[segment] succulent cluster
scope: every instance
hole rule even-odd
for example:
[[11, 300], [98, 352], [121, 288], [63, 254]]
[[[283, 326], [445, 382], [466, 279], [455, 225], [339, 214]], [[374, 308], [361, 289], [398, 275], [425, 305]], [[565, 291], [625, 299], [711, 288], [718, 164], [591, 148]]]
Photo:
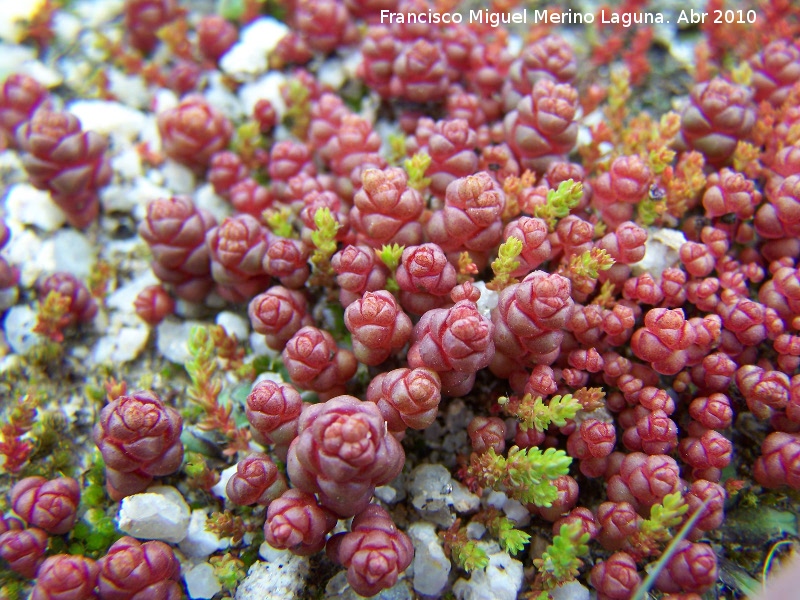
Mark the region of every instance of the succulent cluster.
[[[777, 1], [758, 3], [765, 11], [745, 34], [731, 23], [705, 28], [679, 112], [633, 114], [638, 84], [647, 86], [653, 28], [600, 28], [590, 49], [574, 47], [554, 28], [533, 28], [513, 53], [519, 30], [407, 18], [457, 5], [419, 0], [299, 0], [281, 3], [244, 0], [226, 14], [195, 17], [175, 0], [125, 0], [123, 36], [103, 37], [96, 51], [152, 95], [159, 149], [137, 146], [138, 157], [156, 170], [163, 162], [197, 186], [151, 199], [133, 216], [157, 285], [148, 285], [130, 300], [140, 318], [151, 327], [230, 309], [250, 321], [252, 354], [223, 326], [196, 327], [189, 338], [185, 373], [170, 366], [141, 379], [140, 392], [108, 378], [90, 435], [101, 457], [80, 480], [78, 459], [45, 478], [33, 463], [58, 442], [43, 435], [45, 406], [25, 396], [10, 408], [0, 431], [1, 467], [14, 475], [5, 514], [0, 513], [0, 557], [15, 575], [0, 577], [1, 593], [29, 578], [34, 600], [181, 598], [179, 553], [163, 542], [138, 540], [99, 527], [105, 509], [163, 479], [194, 495], [225, 488], [209, 527], [233, 542], [230, 550], [208, 562], [230, 594], [255, 558], [243, 539], [308, 557], [324, 550], [358, 595], [371, 596], [395, 585], [414, 558], [414, 542], [392, 520], [399, 515], [375, 488], [392, 484], [407, 466], [426, 462], [421, 434], [460, 398], [472, 413], [453, 473], [475, 495], [505, 494], [507, 515], [488, 505], [439, 534], [446, 554], [466, 572], [489, 566], [484, 535], [510, 554], [519, 554], [537, 527], [552, 528], [552, 544], [526, 560], [525, 593], [542, 600], [559, 585], [577, 579], [590, 583], [600, 600], [628, 600], [651, 584], [667, 598], [696, 598], [717, 586], [724, 512], [757, 501], [759, 489], [771, 491], [763, 502], [789, 503], [783, 491], [800, 489], [800, 48], [800, 8]], [[71, 226], [98, 236], [116, 222], [114, 204], [100, 193], [114, 178], [115, 141], [89, 129], [30, 75], [11, 74], [0, 87], [0, 146], [16, 154], [31, 186], [47, 192]], [[0, 306], [36, 301], [35, 333], [54, 345], [71, 343], [73, 327], [109, 323], [103, 267], [86, 280], [60, 271], [40, 278], [31, 296], [10, 252], [0, 258]], [[237, 76], [219, 76], [254, 22], [274, 9], [289, 29], [269, 54], [269, 70], [283, 83], [272, 98], [256, 98]], [[344, 56], [358, 59], [339, 94], [325, 72]], [[49, 12], [30, 24], [29, 39], [46, 48]], [[232, 91], [253, 102], [244, 118], [225, 104]], [[13, 243], [16, 222], [0, 220], [0, 250]], [[40, 351], [27, 364], [59, 372]], [[118, 265], [120, 279], [136, 268], [138, 257]], [[106, 75], [96, 82], [101, 97], [114, 91]], [[641, 10], [634, 1], [611, 11], [617, 16]], [[0, 394], [15, 395], [23, 387], [11, 382]], [[225, 467], [236, 472], [215, 488]], [[494, 2], [510, 11], [521, 2]]]

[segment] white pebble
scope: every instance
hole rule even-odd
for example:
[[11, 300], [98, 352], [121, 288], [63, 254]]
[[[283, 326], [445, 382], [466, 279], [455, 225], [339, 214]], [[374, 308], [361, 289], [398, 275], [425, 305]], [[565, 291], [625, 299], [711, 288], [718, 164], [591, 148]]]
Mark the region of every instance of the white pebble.
[[166, 159], [161, 169], [165, 181], [164, 185], [175, 194], [191, 195], [195, 187], [195, 178], [193, 172], [187, 167], [171, 159]]
[[185, 539], [180, 542], [179, 546], [182, 552], [187, 556], [191, 558], [206, 558], [218, 550], [228, 547], [228, 540], [220, 540], [217, 535], [207, 529], [207, 518], [206, 511], [202, 509], [196, 509], [191, 512], [189, 527]]
[[451, 562], [445, 555], [441, 541], [433, 524], [422, 521], [414, 522], [406, 531], [413, 543], [415, 551], [413, 563], [413, 588], [419, 594], [425, 596], [437, 596], [445, 589], [451, 569]]
[[261, 99], [268, 100], [274, 108], [279, 119], [284, 114], [286, 107], [280, 91], [281, 86], [287, 81], [287, 76], [278, 71], [272, 71], [264, 76], [253, 82], [242, 85], [238, 92], [243, 110], [248, 114], [252, 114], [254, 108], [257, 101]]
[[222, 591], [222, 587], [211, 564], [206, 562], [202, 562], [187, 569], [183, 576], [187, 589], [188, 596], [193, 600], [207, 600], [212, 598], [218, 593]]
[[136, 538], [150, 540], [159, 540], [171, 543], [178, 543], [186, 537], [190, 521], [189, 507], [180, 492], [172, 486], [151, 486], [146, 492], [126, 497], [122, 501], [118, 516], [118, 526], [120, 530]]
[[97, 248], [85, 234], [71, 228], [57, 231], [45, 245], [52, 244], [53, 257], [55, 264], [55, 271], [71, 273], [80, 279], [85, 280], [89, 275], [94, 267]]
[[30, 225], [47, 232], [58, 230], [65, 222], [66, 218], [64, 212], [52, 200], [50, 192], [39, 190], [26, 183], [18, 183], [9, 188], [5, 201], [5, 205], [8, 219], [17, 221], [26, 225]]
[[263, 17], [254, 21], [240, 31], [240, 40], [220, 59], [220, 69], [229, 75], [240, 80], [265, 72], [268, 67], [268, 56], [277, 45], [280, 40], [289, 32], [289, 28], [283, 23], [271, 17]]
[[239, 586], [236, 591], [235, 600], [283, 600], [300, 596], [305, 589], [305, 585], [309, 572], [309, 557], [296, 556], [287, 551], [272, 551], [269, 562], [258, 561], [251, 567], [246, 578]]
[[166, 358], [172, 362], [179, 364], [185, 364], [191, 357], [188, 347], [188, 341], [191, 330], [193, 326], [204, 325], [200, 322], [192, 321], [178, 322], [168, 319], [158, 325], [156, 330], [157, 334], [156, 342], [159, 352]]
[[523, 582], [523, 572], [522, 563], [500, 550], [496, 543], [487, 543], [479, 542], [479, 546], [487, 552], [490, 564], [484, 569], [473, 571], [469, 580], [458, 579], [453, 587], [453, 592], [458, 600], [515, 600]]
[[97, 341], [92, 351], [91, 361], [95, 364], [122, 364], [135, 360], [145, 349], [149, 336], [149, 329], [143, 322], [141, 327], [122, 327], [117, 331], [102, 337]]
[[250, 325], [248, 320], [241, 316], [230, 311], [223, 311], [218, 314], [216, 318], [216, 324], [222, 326], [228, 335], [235, 335], [237, 340], [245, 340], [249, 337]]
[[204, 209], [211, 213], [218, 222], [222, 221], [227, 217], [233, 214], [233, 206], [215, 193], [212, 184], [204, 184], [198, 187], [193, 197], [194, 205], [199, 209]]
[[139, 293], [147, 287], [158, 284], [159, 281], [152, 272], [148, 269], [123, 285], [110, 294], [106, 299], [106, 307], [122, 313], [135, 314], [134, 300]]
[[448, 527], [454, 522], [455, 517], [451, 509], [461, 512], [465, 512], [479, 506], [480, 500], [476, 495], [470, 493], [462, 484], [453, 480], [448, 469], [441, 465], [425, 464], [415, 468], [409, 476], [408, 493], [411, 497], [412, 504], [423, 518], [442, 527]]
[[131, 141], [136, 140], [145, 121], [143, 113], [119, 102], [103, 100], [85, 100], [81, 99], [72, 103], [66, 108], [80, 120], [83, 130], [88, 131], [94, 131], [101, 134], [108, 135], [114, 134]]
[[220, 474], [219, 481], [211, 488], [211, 492], [217, 496], [226, 500], [228, 500], [226, 489], [228, 481], [237, 471], [237, 466], [234, 465], [223, 470]]
[[554, 589], [549, 592], [552, 600], [590, 600], [590, 590], [588, 589], [577, 580], [573, 580]]
[[[7, 0], [0, 3], [0, 39], [6, 42], [17, 44], [23, 40], [27, 29], [25, 23], [30, 22], [45, 4], [45, 0], [19, 1], [15, 1]], [[0, 51], [0, 57], [4, 54], [6, 50]]]
[[42, 273], [51, 273], [55, 271], [55, 260], [52, 243], [45, 244], [32, 229], [15, 229], [13, 221], [8, 223], [12, 230], [10, 241], [2, 251], [4, 258], [11, 264], [17, 267], [20, 272], [20, 287], [31, 287]]
[[3, 326], [6, 339], [12, 351], [18, 354], [27, 354], [31, 350], [45, 339], [32, 331], [36, 324], [36, 312], [27, 305], [20, 305], [10, 308], [6, 314]]
[[660, 277], [664, 269], [678, 265], [680, 261], [679, 251], [682, 244], [687, 241], [684, 235], [680, 230], [665, 228], [648, 228], [648, 235], [645, 245], [645, 254], [642, 260], [631, 265], [631, 273], [636, 276], [646, 273], [651, 274], [656, 280]]

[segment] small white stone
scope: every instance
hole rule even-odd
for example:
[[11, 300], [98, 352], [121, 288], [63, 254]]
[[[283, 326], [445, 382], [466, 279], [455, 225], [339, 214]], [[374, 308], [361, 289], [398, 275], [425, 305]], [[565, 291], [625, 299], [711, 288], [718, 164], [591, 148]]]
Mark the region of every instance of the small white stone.
[[531, 518], [531, 513], [523, 504], [516, 500], [508, 498], [502, 508], [507, 517], [518, 527], [526, 527], [530, 524]]
[[523, 570], [522, 563], [500, 550], [496, 543], [490, 543], [478, 542], [479, 546], [487, 552], [490, 564], [484, 569], [473, 571], [469, 580], [458, 579], [453, 587], [453, 592], [458, 600], [515, 600], [523, 582]]
[[114, 172], [124, 180], [132, 181], [142, 176], [142, 163], [140, 154], [132, 147], [128, 147], [111, 159], [111, 165]]
[[197, 208], [206, 210], [212, 214], [215, 218], [219, 222], [232, 215], [234, 211], [232, 205], [214, 192], [213, 186], [207, 183], [198, 187], [193, 197], [194, 204]]
[[470, 521], [466, 526], [466, 533], [468, 538], [472, 540], [478, 540], [482, 539], [485, 534], [487, 530], [486, 526], [482, 523], [474, 521]]
[[207, 562], [203, 562], [189, 568], [183, 574], [183, 578], [186, 584], [188, 596], [193, 600], [206, 600], [210, 599], [218, 593], [222, 591], [222, 587], [217, 577], [211, 564]]
[[645, 255], [641, 261], [630, 265], [632, 275], [637, 276], [648, 272], [655, 280], [660, 277], [664, 269], [678, 265], [680, 261], [679, 253], [681, 245], [687, 241], [683, 233], [679, 230], [667, 228], [648, 228], [648, 235], [645, 245]]
[[155, 114], [159, 114], [177, 106], [179, 102], [177, 95], [171, 90], [165, 88], [161, 88], [155, 93], [152, 110]]
[[2, 251], [4, 257], [11, 264], [17, 267], [20, 272], [20, 286], [25, 287], [31, 287], [43, 272], [50, 273], [55, 272], [55, 259], [53, 255], [52, 244], [48, 244], [48, 248], [32, 229], [16, 229], [13, 221], [8, 223], [12, 230], [11, 238], [7, 245]]
[[591, 595], [589, 590], [577, 580], [573, 580], [554, 589], [549, 592], [552, 600], [589, 600]]
[[141, 110], [149, 110], [149, 103], [152, 97], [150, 90], [141, 75], [131, 75], [112, 67], [107, 66], [108, 84], [109, 92], [118, 98], [124, 98], [127, 106]]
[[449, 527], [455, 519], [451, 509], [461, 512], [466, 512], [477, 508], [481, 501], [476, 495], [472, 494], [459, 482], [453, 480], [448, 469], [442, 465], [424, 464], [415, 468], [409, 476], [408, 493], [411, 497], [412, 504], [426, 520], [433, 522], [442, 527]]
[[497, 291], [487, 289], [485, 281], [478, 281], [473, 284], [480, 292], [480, 296], [476, 304], [479, 312], [487, 319], [491, 318], [490, 316], [491, 310], [497, 306], [499, 296]]
[[86, 279], [92, 271], [95, 262], [96, 248], [85, 234], [71, 228], [57, 231], [45, 245], [52, 244], [52, 249], [55, 266], [55, 271], [71, 273], [80, 279]]
[[63, 84], [63, 77], [61, 73], [54, 69], [37, 60], [26, 61], [18, 70], [35, 79], [45, 87], [51, 89]]
[[219, 71], [213, 71], [208, 74], [208, 87], [204, 94], [205, 99], [213, 106], [230, 119], [237, 121], [241, 120], [245, 116], [239, 99], [227, 88], [222, 75]]
[[251, 390], [255, 388], [260, 382], [265, 381], [272, 381], [278, 383], [284, 383], [284, 380], [280, 372], [264, 372], [259, 374], [252, 386]]
[[485, 506], [493, 508], [500, 510], [506, 501], [507, 497], [503, 492], [497, 491], [490, 491], [482, 500]]
[[106, 135], [114, 134], [131, 141], [137, 138], [145, 119], [141, 112], [119, 102], [104, 100], [78, 100], [68, 105], [67, 109], [80, 120], [83, 130], [93, 131]]
[[135, 314], [134, 300], [138, 294], [148, 286], [157, 285], [159, 281], [152, 272], [148, 269], [123, 285], [107, 296], [106, 301], [106, 306], [110, 309], [124, 313]]
[[237, 340], [247, 340], [250, 330], [250, 322], [243, 317], [235, 313], [228, 311], [219, 312], [216, 318], [216, 324], [222, 326], [228, 335], [235, 335]]
[[163, 356], [172, 362], [179, 364], [185, 364], [191, 357], [188, 347], [188, 341], [191, 330], [193, 326], [204, 325], [200, 322], [194, 321], [177, 322], [171, 319], [167, 319], [158, 325], [156, 330], [157, 332], [156, 344], [159, 351]]
[[265, 335], [254, 332], [249, 335], [249, 339], [251, 352], [254, 357], [259, 356], [263, 356], [276, 357], [280, 354], [266, 345]]
[[187, 556], [191, 558], [206, 558], [218, 550], [228, 547], [228, 541], [219, 539], [216, 534], [207, 529], [207, 515], [205, 510], [201, 509], [196, 509], [191, 512], [189, 527], [185, 539], [180, 542], [179, 546], [182, 552]]
[[11, 307], [6, 314], [3, 324], [6, 340], [12, 351], [18, 354], [26, 354], [37, 345], [42, 342], [44, 338], [33, 331], [37, 321], [36, 312], [27, 305]]
[[124, 0], [105, 0], [99, 3], [94, 0], [85, 0], [76, 4], [73, 11], [80, 17], [86, 27], [90, 27], [102, 25], [116, 18], [121, 14], [124, 4]]
[[120, 530], [136, 538], [150, 540], [159, 540], [171, 543], [178, 543], [186, 537], [190, 521], [189, 507], [180, 492], [172, 486], [152, 486], [146, 492], [126, 497], [122, 501], [118, 516], [118, 526]]
[[308, 557], [296, 556], [287, 551], [280, 551], [279, 555], [273, 552], [269, 562], [258, 561], [251, 567], [246, 578], [238, 587], [235, 596], [235, 600], [283, 600], [290, 598], [299, 597], [304, 590], [310, 567]]
[[[135, 180], [132, 188], [128, 186], [126, 194], [130, 197], [124, 200], [114, 201], [124, 205], [131, 205], [134, 218], [138, 220], [142, 220], [146, 218], [147, 207], [152, 201], [162, 198], [168, 198], [173, 195], [171, 190], [153, 182], [147, 177], [140, 177]], [[151, 171], [151, 173], [160, 173], [157, 171]]]
[[379, 486], [374, 489], [374, 494], [378, 499], [387, 504], [391, 504], [396, 503], [399, 495], [397, 490], [392, 487], [388, 485]]
[[171, 159], [166, 159], [160, 170], [164, 176], [164, 185], [174, 193], [179, 194], [190, 195], [193, 191], [195, 187], [195, 178], [193, 172], [187, 167]]
[[329, 58], [324, 62], [319, 71], [319, 80], [321, 84], [330, 86], [332, 89], [337, 90], [345, 83], [347, 75], [345, 71], [343, 61], [339, 58], [334, 56]]
[[61, 10], [53, 14], [52, 27], [57, 40], [65, 44], [69, 44], [73, 43], [80, 33], [82, 26], [81, 20], [76, 16], [65, 11]]
[[289, 32], [289, 28], [283, 23], [271, 17], [263, 17], [254, 21], [240, 31], [239, 41], [221, 58], [219, 64], [222, 71], [240, 80], [265, 72], [268, 67], [268, 56], [277, 45], [280, 40]]
[[452, 567], [450, 561], [445, 555], [441, 541], [433, 524], [422, 521], [418, 521], [409, 526], [407, 532], [414, 546], [415, 552], [413, 563], [413, 588], [419, 595], [438, 596], [444, 589], [447, 584], [449, 575]]
[[452, 486], [451, 498], [455, 511], [459, 513], [470, 512], [477, 509], [480, 504], [480, 499], [477, 495], [470, 492], [469, 489], [460, 482], [451, 478]]
[[[24, 64], [28, 62], [36, 59], [36, 51], [32, 48], [7, 44], [0, 44], [0, 79], [4, 79], [12, 73], [18, 73]], [[3, 29], [6, 24], [2, 19], [2, 10], [0, 10], [0, 40], [5, 39], [3, 36]]]
[[[36, 59], [36, 51], [32, 48], [15, 45], [0, 43], [0, 79], [4, 79], [12, 73], [19, 72], [23, 64]], [[0, 9], [0, 39], [5, 39], [3, 35], [3, 30], [5, 22], [2, 16], [2, 9]]]
[[64, 212], [52, 200], [50, 192], [39, 190], [26, 183], [16, 183], [9, 188], [5, 201], [5, 205], [8, 219], [17, 221], [22, 224], [34, 226], [44, 231], [50, 232], [59, 229], [65, 222], [66, 218]]
[[[25, 23], [30, 22], [42, 8], [45, 4], [45, 0], [36, 0], [22, 1], [6, 0], [0, 3], [0, 38], [4, 41], [16, 44], [23, 40], [26, 30]], [[0, 57], [3, 53], [4, 52], [0, 52]]]
[[122, 327], [114, 334], [101, 337], [94, 346], [91, 359], [94, 364], [121, 364], [135, 360], [145, 349], [150, 333], [148, 327], [143, 325], [142, 327]]
[[211, 488], [211, 492], [217, 496], [226, 500], [228, 499], [226, 487], [229, 480], [237, 471], [237, 466], [234, 465], [223, 470], [220, 474], [219, 481]]
[[272, 71], [264, 76], [253, 82], [242, 85], [238, 92], [243, 110], [248, 114], [252, 114], [254, 107], [258, 100], [263, 99], [268, 100], [272, 105], [279, 119], [284, 113], [286, 109], [285, 103], [280, 91], [281, 86], [287, 81], [287, 76], [278, 71]]

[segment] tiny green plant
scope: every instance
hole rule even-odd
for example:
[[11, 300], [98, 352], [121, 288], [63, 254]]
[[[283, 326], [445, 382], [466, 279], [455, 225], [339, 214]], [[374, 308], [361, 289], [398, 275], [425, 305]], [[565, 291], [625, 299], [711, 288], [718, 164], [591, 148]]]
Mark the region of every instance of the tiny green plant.
[[579, 557], [588, 553], [588, 542], [590, 537], [589, 533], [584, 532], [580, 522], [576, 521], [571, 523], [562, 525], [558, 534], [554, 538], [552, 544], [546, 549], [541, 558], [534, 560], [534, 564], [537, 568], [541, 579], [541, 586], [543, 590], [551, 590], [562, 584], [575, 579], [583, 562]]
[[427, 188], [430, 185], [431, 179], [424, 176], [431, 163], [432, 159], [427, 153], [420, 151], [410, 158], [405, 160], [404, 167], [408, 175], [408, 185], [416, 190], [421, 191]]
[[461, 519], [456, 519], [452, 526], [445, 531], [438, 534], [442, 538], [445, 552], [456, 564], [460, 568], [467, 572], [471, 572], [477, 569], [482, 569], [488, 566], [489, 562], [488, 556], [483, 548], [481, 548], [477, 541], [468, 537], [466, 527], [461, 527]]
[[400, 290], [394, 276], [400, 262], [405, 246], [395, 244], [389, 245], [383, 245], [380, 250], [375, 251], [378, 257], [389, 270], [390, 276], [387, 278], [386, 289], [394, 293]]
[[507, 414], [514, 416], [519, 420], [521, 430], [526, 431], [534, 428], [538, 431], [543, 432], [552, 424], [562, 428], [566, 424], [567, 420], [572, 419], [583, 407], [580, 401], [571, 394], [553, 396], [546, 405], [542, 397], [538, 396], [534, 399], [531, 394], [526, 394], [521, 399], [515, 396], [498, 398], [498, 402]]
[[341, 224], [336, 221], [328, 207], [322, 207], [315, 212], [313, 218], [316, 228], [311, 235], [315, 249], [311, 257], [311, 261], [314, 268], [314, 284], [321, 285], [332, 280], [334, 273], [330, 263], [331, 258], [337, 249], [336, 236]]
[[509, 237], [505, 242], [500, 245], [497, 259], [492, 262], [491, 266], [495, 276], [493, 280], [486, 287], [496, 291], [500, 290], [518, 281], [510, 275], [519, 268], [520, 263], [517, 259], [520, 255], [523, 249], [523, 242], [515, 237]]
[[480, 486], [504, 492], [510, 497], [524, 503], [531, 503], [541, 507], [549, 507], [557, 498], [557, 488], [552, 482], [559, 477], [567, 474], [572, 460], [564, 451], [550, 448], [543, 451], [535, 447], [523, 449], [513, 445], [506, 457], [496, 454], [493, 448], [481, 454], [472, 453], [468, 469], [468, 475], [475, 478]]
[[572, 208], [574, 208], [578, 205], [583, 194], [583, 184], [570, 179], [560, 183], [557, 189], [548, 191], [545, 204], [536, 207], [535, 212], [535, 216], [545, 220], [548, 226], [549, 231], [554, 232], [559, 220], [569, 215]]

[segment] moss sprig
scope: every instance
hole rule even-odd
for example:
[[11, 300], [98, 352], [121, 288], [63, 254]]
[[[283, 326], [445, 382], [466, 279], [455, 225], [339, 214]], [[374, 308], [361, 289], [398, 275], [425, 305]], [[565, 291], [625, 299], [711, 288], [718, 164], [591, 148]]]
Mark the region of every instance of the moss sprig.
[[395, 278], [395, 274], [400, 262], [405, 246], [396, 244], [389, 245], [383, 245], [379, 252], [376, 248], [375, 253], [381, 261], [389, 270], [389, 275], [385, 286], [387, 290], [394, 293], [400, 290]]
[[530, 541], [530, 534], [516, 528], [515, 523], [498, 510], [493, 507], [479, 513], [473, 520], [483, 523], [486, 527], [488, 531], [499, 543], [502, 548], [511, 555], [515, 555], [522, 551], [527, 543]]
[[551, 590], [560, 585], [576, 578], [583, 563], [580, 557], [588, 553], [589, 533], [584, 533], [581, 524], [578, 521], [562, 525], [558, 534], [554, 538], [552, 543], [545, 551], [540, 558], [533, 561], [538, 570], [541, 581], [542, 590]]
[[460, 568], [468, 573], [478, 569], [482, 569], [487, 567], [489, 563], [489, 559], [484, 549], [480, 547], [477, 541], [469, 538], [467, 534], [467, 528], [461, 526], [461, 519], [456, 519], [452, 526], [443, 532], [439, 532], [439, 536], [442, 538], [445, 554]]
[[482, 454], [472, 453], [466, 475], [474, 478], [481, 487], [504, 492], [510, 497], [524, 503], [531, 503], [541, 507], [549, 507], [557, 498], [558, 492], [556, 487], [552, 482], [559, 477], [567, 474], [572, 460], [564, 451], [550, 448], [543, 451], [536, 447], [521, 449], [517, 446], [513, 446], [506, 457], [496, 454], [493, 448]]
[[190, 333], [188, 347], [191, 358], [185, 366], [191, 380], [191, 385], [187, 388], [189, 399], [200, 407], [204, 414], [198, 423], [199, 428], [208, 431], [218, 431], [230, 441], [224, 453], [230, 455], [249, 447], [249, 429], [238, 427], [232, 416], [232, 405], [225, 406], [220, 403], [219, 398], [222, 388], [221, 378], [217, 374], [219, 367], [216, 357], [217, 346], [210, 327], [194, 326]]
[[426, 178], [425, 174], [432, 161], [431, 157], [426, 153], [422, 151], [415, 153], [411, 158], [404, 160], [404, 167], [408, 175], [408, 186], [419, 191], [423, 191], [429, 186], [431, 182], [430, 178]]
[[286, 238], [292, 238], [297, 236], [292, 224], [293, 216], [292, 210], [287, 207], [281, 207], [279, 210], [271, 209], [264, 211], [263, 217], [270, 229], [275, 235]]
[[570, 394], [553, 396], [546, 405], [541, 395], [533, 398], [531, 394], [525, 394], [521, 399], [515, 396], [498, 398], [498, 403], [502, 406], [506, 413], [517, 418], [520, 423], [520, 430], [525, 431], [534, 428], [538, 431], [543, 432], [552, 424], [562, 427], [582, 409], [581, 401]]
[[325, 285], [333, 280], [335, 274], [329, 261], [337, 249], [336, 236], [341, 224], [336, 221], [328, 207], [321, 207], [315, 212], [313, 217], [316, 228], [311, 235], [315, 249], [310, 259], [314, 269], [313, 283], [317, 285]]
[[512, 284], [517, 282], [518, 280], [510, 275], [520, 266], [519, 257], [523, 249], [523, 242], [517, 238], [512, 236], [500, 245], [498, 252], [498, 257], [492, 262], [491, 266], [495, 275], [493, 280], [487, 284], [487, 288], [492, 290], [499, 291]]
[[569, 215], [571, 210], [576, 207], [579, 203], [583, 194], [583, 184], [570, 179], [560, 183], [557, 189], [548, 191], [545, 204], [537, 206], [535, 210], [535, 216], [544, 220], [547, 224], [550, 232], [554, 232], [559, 220]]
[[689, 508], [687, 503], [680, 492], [675, 492], [664, 497], [662, 503], [653, 505], [649, 519], [641, 521], [637, 532], [631, 536], [631, 544], [636, 553], [641, 557], [656, 556], [660, 553], [660, 547], [668, 542], [672, 537], [670, 529], [679, 526]]

